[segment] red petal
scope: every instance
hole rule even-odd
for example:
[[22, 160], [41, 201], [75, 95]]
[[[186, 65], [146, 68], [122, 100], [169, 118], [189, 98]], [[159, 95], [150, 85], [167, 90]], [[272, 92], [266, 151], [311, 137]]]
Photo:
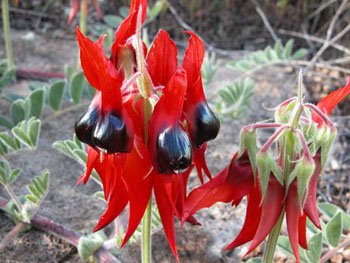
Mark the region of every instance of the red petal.
[[208, 182], [193, 190], [189, 195], [186, 201], [184, 212], [183, 221], [189, 216], [193, 215], [197, 211], [203, 208], [209, 207], [218, 202], [223, 202], [228, 203], [236, 200], [240, 200], [252, 190], [254, 186], [254, 178], [247, 154], [245, 154], [237, 160], [237, 153], [232, 160], [230, 166], [227, 167], [220, 172]]
[[85, 171], [78, 180], [76, 184], [77, 186], [82, 180], [85, 185], [89, 179], [90, 176], [97, 160], [98, 160], [99, 154], [99, 152], [98, 152], [90, 146], [88, 146], [87, 151], [87, 156], [86, 169]]
[[78, 0], [72, 0], [71, 5], [69, 17], [67, 23], [68, 25], [71, 24], [71, 23], [76, 15], [80, 8], [80, 1]]
[[[288, 234], [291, 246], [295, 257], [297, 262], [299, 263], [300, 261], [299, 248], [299, 219], [301, 215], [301, 209], [299, 205], [299, 200], [298, 196], [297, 183], [298, 182], [294, 181], [289, 188], [287, 197], [286, 202], [286, 218]], [[306, 233], [306, 228], [304, 228], [304, 232]]]
[[305, 213], [302, 213], [299, 218], [298, 228], [299, 236], [299, 245], [302, 247], [307, 250], [308, 248], [307, 238], [306, 233], [306, 220], [307, 218]]
[[340, 101], [341, 102], [349, 93], [350, 95], [350, 77], [348, 77], [347, 82], [347, 83], [344, 87], [337, 89], [338, 90], [332, 92], [322, 99], [317, 103], [317, 107], [322, 110], [322, 111], [328, 115], [330, 114]]
[[76, 33], [78, 42], [80, 50], [80, 57], [82, 68], [86, 77], [91, 85], [102, 92], [102, 110], [115, 110], [120, 113], [122, 112], [121, 85], [121, 80], [112, 62], [107, 59], [104, 53], [103, 48], [103, 41], [106, 36], [102, 36], [96, 43], [85, 37], [77, 26]]
[[207, 144], [205, 143], [201, 145], [200, 148], [194, 147], [194, 156], [193, 160], [195, 164], [199, 179], [202, 184], [204, 183], [202, 169], [210, 180], [212, 177], [210, 172], [207, 166], [205, 158], [205, 153]]
[[[122, 178], [126, 186], [129, 198], [130, 204], [130, 212], [128, 228], [127, 228], [124, 239], [121, 246], [124, 246], [134, 232], [138, 226], [141, 220], [147, 206], [149, 200], [151, 196], [153, 180], [155, 173], [150, 171], [152, 168], [147, 150], [145, 144], [140, 144], [138, 150], [134, 147], [133, 151], [129, 154], [125, 164]], [[139, 154], [140, 151], [141, 157]]]
[[321, 171], [321, 163], [320, 165], [321, 159], [320, 152], [317, 152], [317, 153], [314, 158], [315, 166], [315, 170], [313, 176], [311, 177], [304, 207], [304, 211], [308, 218], [312, 221], [314, 225], [321, 229], [321, 226], [318, 213], [316, 196], [318, 179], [320, 175]]
[[147, 0], [132, 0], [130, 4], [129, 14], [133, 13], [134, 12], [139, 12], [140, 5], [142, 5], [142, 22], [143, 24], [146, 19], [147, 15]]
[[175, 72], [177, 68], [177, 49], [176, 45], [173, 40], [170, 39], [168, 34], [165, 30], [160, 30], [155, 38], [153, 43], [148, 53], [146, 62], [148, 71], [152, 79], [154, 86], [165, 86], [169, 81]]
[[264, 240], [271, 231], [280, 215], [282, 210], [284, 197], [284, 189], [277, 180], [274, 176], [270, 176], [270, 179], [268, 184], [268, 188], [266, 192], [266, 195], [262, 203], [262, 210], [260, 222], [251, 244], [246, 255], [255, 249], [260, 243], [264, 241]]
[[203, 43], [197, 35], [192, 32], [188, 31], [186, 33], [190, 34], [189, 43], [185, 53], [182, 66], [186, 70], [188, 77], [188, 84], [189, 88], [190, 96], [204, 96], [203, 89], [197, 86], [198, 87], [193, 88], [194, 84], [199, 81], [201, 74], [201, 69], [204, 57], [205, 49]]
[[101, 217], [99, 221], [95, 227], [93, 231], [98, 231], [110, 223], [123, 211], [127, 204], [128, 200], [128, 195], [125, 187], [120, 177], [118, 177], [115, 186], [115, 188], [109, 201], [108, 200], [108, 204], [107, 208]]
[[261, 200], [261, 195], [260, 191], [259, 186], [249, 194], [247, 200], [247, 210], [245, 220], [242, 229], [238, 235], [230, 244], [225, 247], [225, 250], [231, 250], [235, 248], [252, 240], [258, 228], [260, 220], [261, 214], [261, 206], [260, 208]]
[[176, 247], [175, 237], [174, 224], [174, 211], [170, 201], [169, 200], [165, 190], [163, 180], [163, 176], [161, 175], [157, 175], [156, 177], [155, 175], [154, 186], [154, 190], [156, 201], [161, 219], [163, 226], [164, 231], [166, 235], [169, 245], [173, 253], [177, 260], [178, 262], [178, 255]]

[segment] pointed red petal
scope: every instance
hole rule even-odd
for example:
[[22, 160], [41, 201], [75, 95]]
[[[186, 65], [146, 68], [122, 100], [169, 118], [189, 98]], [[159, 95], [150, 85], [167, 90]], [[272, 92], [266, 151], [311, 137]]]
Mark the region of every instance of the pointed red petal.
[[307, 250], [308, 248], [307, 238], [306, 233], [306, 220], [307, 218], [305, 213], [302, 213], [299, 218], [298, 228], [299, 236], [299, 245], [302, 247]]
[[252, 190], [254, 186], [254, 178], [247, 154], [245, 154], [237, 160], [237, 153], [232, 160], [230, 165], [217, 174], [215, 177], [206, 183], [194, 189], [189, 195], [186, 201], [183, 221], [189, 216], [193, 214], [200, 209], [212, 206], [215, 202], [223, 202], [227, 203], [236, 200], [240, 200]]
[[103, 48], [103, 41], [106, 36], [102, 36], [96, 43], [85, 37], [77, 26], [76, 33], [78, 42], [80, 50], [80, 57], [82, 68], [86, 77], [91, 85], [102, 92], [102, 110], [111, 110], [113, 109], [121, 113], [122, 109], [121, 89], [121, 80], [112, 62], [107, 59], [104, 53]]
[[204, 45], [200, 38], [192, 32], [188, 31], [186, 33], [190, 34], [189, 43], [185, 53], [182, 66], [186, 70], [188, 77], [188, 84], [189, 88], [190, 96], [199, 96], [204, 97], [203, 89], [200, 89], [200, 87], [193, 88], [194, 84], [198, 81], [201, 75], [201, 69], [203, 62], [204, 57], [205, 49]]
[[315, 169], [314, 173], [311, 178], [310, 181], [306, 198], [306, 201], [304, 207], [304, 211], [308, 218], [312, 221], [314, 225], [320, 229], [321, 229], [321, 226], [318, 213], [316, 196], [318, 179], [320, 175], [321, 171], [321, 159], [320, 152], [319, 152], [315, 155], [314, 159], [315, 165]]
[[[121, 246], [124, 246], [134, 232], [138, 226], [141, 220], [147, 206], [149, 200], [151, 196], [153, 180], [155, 173], [150, 171], [152, 168], [146, 146], [144, 144], [140, 144], [138, 150], [134, 147], [133, 151], [129, 154], [125, 164], [122, 178], [126, 186], [130, 203], [130, 213], [128, 227], [126, 231], [124, 239]], [[139, 152], [141, 155], [140, 157]]]
[[161, 175], [156, 175], [154, 181], [154, 191], [157, 205], [163, 226], [164, 231], [170, 247], [173, 253], [177, 260], [178, 262], [178, 255], [176, 247], [175, 237], [174, 224], [174, 211], [168, 198], [165, 192], [165, 190], [163, 180], [163, 176]]
[[[299, 202], [297, 186], [297, 182], [295, 181], [294, 181], [289, 188], [287, 197], [286, 202], [286, 218], [288, 234], [291, 246], [295, 257], [297, 262], [299, 263], [300, 261], [299, 248], [299, 220], [301, 212], [301, 208], [299, 206]], [[304, 228], [304, 232], [306, 233], [306, 228]]]
[[169, 38], [169, 36], [167, 32], [163, 30], [160, 30], [155, 38], [153, 43], [148, 53], [146, 62], [147, 64], [147, 68], [153, 82], [154, 86], [165, 86], [169, 81], [175, 72], [177, 68], [177, 48], [175, 42]]
[[107, 208], [101, 217], [99, 221], [95, 227], [93, 231], [98, 231], [110, 223], [118, 216], [119, 216], [126, 206], [128, 201], [128, 195], [125, 187], [120, 177], [117, 180], [114, 191], [109, 201], [108, 200]]
[[230, 244], [225, 247], [225, 250], [231, 250], [235, 248], [252, 240], [258, 228], [260, 220], [261, 214], [261, 209], [260, 205], [261, 201], [261, 195], [260, 191], [259, 186], [249, 194], [247, 200], [247, 210], [245, 220], [242, 229], [238, 235]]
[[142, 4], [142, 19], [141, 21], [143, 24], [146, 19], [147, 15], [147, 0], [132, 0], [130, 4], [129, 14], [130, 12], [130, 14], [136, 11], [137, 12], [139, 12], [139, 9]]
[[274, 176], [270, 176], [268, 187], [265, 198], [263, 200], [261, 209], [262, 209], [261, 217], [259, 225], [252, 242], [246, 254], [247, 255], [257, 247], [260, 243], [264, 241], [264, 240], [271, 231], [280, 215], [282, 210], [284, 197], [284, 189], [277, 180]]
[[77, 186], [82, 180], [85, 185], [89, 179], [90, 176], [97, 160], [99, 156], [99, 153], [94, 149], [90, 146], [88, 146], [87, 151], [87, 157], [86, 168], [85, 172], [81, 175], [76, 184]]
[[67, 23], [68, 25], [71, 24], [71, 23], [76, 15], [80, 8], [80, 1], [78, 0], [72, 0], [69, 16]]
[[210, 172], [207, 166], [205, 158], [205, 153], [207, 144], [205, 143], [198, 147], [200, 148], [194, 147], [194, 158], [193, 160], [195, 164], [199, 179], [202, 184], [204, 183], [203, 176], [203, 172], [201, 171], [204, 171], [208, 178], [211, 179], [212, 177]]
[[330, 114], [340, 101], [341, 102], [349, 93], [350, 95], [350, 77], [348, 77], [347, 82], [347, 83], [344, 87], [337, 89], [338, 90], [332, 92], [322, 99], [317, 103], [317, 107], [322, 110], [322, 111], [328, 115]]

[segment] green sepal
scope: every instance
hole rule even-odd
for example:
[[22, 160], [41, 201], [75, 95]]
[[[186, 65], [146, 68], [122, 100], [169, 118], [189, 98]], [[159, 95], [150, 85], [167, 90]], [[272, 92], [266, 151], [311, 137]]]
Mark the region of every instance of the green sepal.
[[260, 185], [262, 193], [262, 201], [264, 198], [268, 185], [269, 178], [271, 173], [274, 175], [281, 185], [283, 185], [283, 182], [282, 173], [275, 160], [266, 152], [263, 153], [259, 152], [256, 156], [256, 160], [258, 172], [259, 173]]
[[254, 179], [256, 176], [256, 167], [257, 169], [256, 162], [256, 156], [258, 151], [257, 142], [257, 133], [255, 129], [241, 129], [240, 134], [240, 144], [238, 154], [238, 158], [243, 155], [244, 151], [247, 150], [249, 159], [251, 164], [254, 175]]
[[288, 124], [290, 120], [293, 113], [293, 111], [296, 105], [296, 101], [293, 101], [289, 103], [290, 104], [279, 106], [276, 110], [274, 116], [275, 122], [277, 123], [284, 124]]
[[78, 252], [80, 257], [85, 261], [89, 259], [99, 248], [101, 248], [105, 240], [107, 240], [107, 236], [105, 234], [103, 230], [84, 236], [79, 239], [78, 247]]
[[[310, 180], [315, 170], [315, 164], [313, 160], [312, 161], [303, 159], [301, 162], [299, 162], [297, 166], [299, 165], [297, 172], [296, 170], [297, 182], [298, 196], [300, 207], [303, 207], [304, 202], [306, 193], [309, 185]], [[294, 172], [295, 168], [293, 171]]]

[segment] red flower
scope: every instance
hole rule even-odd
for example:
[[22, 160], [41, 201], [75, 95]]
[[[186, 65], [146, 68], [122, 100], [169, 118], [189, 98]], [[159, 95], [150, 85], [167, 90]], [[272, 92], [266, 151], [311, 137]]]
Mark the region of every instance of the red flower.
[[[209, 207], [218, 202], [232, 203], [232, 205], [238, 205], [245, 196], [247, 197], [247, 209], [245, 221], [239, 234], [225, 249], [229, 250], [251, 241], [250, 246], [246, 254], [248, 254], [264, 241], [276, 223], [284, 207], [286, 212], [286, 220], [288, 233], [293, 252], [298, 262], [300, 262], [299, 255], [298, 244], [307, 250], [306, 227], [306, 218], [308, 218], [319, 228], [321, 227], [318, 215], [316, 200], [317, 181], [322, 171], [321, 158], [322, 149], [319, 149], [313, 158], [315, 165], [304, 199], [303, 203], [300, 202], [297, 179], [294, 179], [289, 186], [283, 185], [271, 174], [268, 180], [267, 187], [264, 198], [262, 198], [262, 194], [259, 174], [255, 180], [253, 171], [247, 151], [240, 156], [236, 153], [232, 160], [230, 165], [225, 168], [220, 172], [210, 181], [193, 190], [186, 199], [183, 220], [192, 215], [199, 210], [203, 208]], [[320, 101], [317, 106], [323, 113], [330, 114], [336, 105], [350, 93], [350, 77], [346, 86], [331, 93]], [[321, 118], [319, 114], [313, 113], [313, 120], [317, 125], [321, 125], [327, 121], [326, 117]]]
[[[183, 68], [177, 65], [177, 48], [166, 32], [161, 30], [148, 51], [143, 43], [139, 46], [140, 25], [145, 20], [147, 0], [136, 0], [131, 2], [129, 15], [122, 23], [116, 32], [111, 58], [107, 59], [102, 48], [103, 36], [95, 43], [83, 36], [77, 28], [77, 38], [79, 43], [82, 68], [90, 84], [98, 90], [89, 108], [76, 123], [76, 132], [80, 140], [89, 144], [86, 170], [79, 180], [86, 183], [93, 169], [100, 175], [107, 204], [107, 208], [94, 229], [96, 231], [104, 227], [117, 217], [129, 203], [129, 224], [122, 245], [126, 243], [138, 226], [142, 218], [153, 190], [165, 233], [173, 253], [177, 257], [174, 229], [174, 215], [182, 219], [188, 176], [195, 165], [200, 172], [203, 168], [208, 175], [209, 173], [204, 157], [206, 141], [214, 138], [218, 132], [219, 124], [207, 105], [204, 95], [200, 72], [205, 48], [197, 36], [191, 33], [190, 43], [185, 55]], [[148, 113], [144, 112], [144, 101], [152, 101], [155, 105], [145, 130], [145, 122]], [[108, 144], [104, 145], [94, 135], [112, 131], [113, 136], [109, 137]], [[139, 84], [149, 85], [150, 97], [143, 97]], [[199, 129], [210, 130], [210, 136], [200, 137]], [[113, 121], [105, 121], [114, 125], [104, 125], [105, 116], [113, 115]], [[187, 221], [194, 225], [199, 223], [190, 215]], [[206, 108], [204, 114], [197, 108]], [[191, 63], [196, 70], [191, 70]], [[109, 128], [101, 130], [100, 126]], [[138, 84], [134, 81], [139, 77]], [[200, 48], [204, 49], [196, 54]], [[94, 132], [97, 128], [101, 132]], [[195, 155], [192, 161], [193, 150]], [[103, 140], [106, 136], [100, 136]]]
[[[67, 22], [68, 26], [73, 20], [77, 13], [80, 9], [81, 5], [81, 0], [71, 0], [71, 7], [69, 17]], [[99, 5], [98, 0], [92, 0], [92, 3], [97, 14], [100, 20], [101, 19], [102, 21], [103, 17], [103, 14]], [[85, 8], [85, 12], [88, 13], [88, 5], [89, 1], [87, 0], [86, 3], [86, 5], [82, 8]]]

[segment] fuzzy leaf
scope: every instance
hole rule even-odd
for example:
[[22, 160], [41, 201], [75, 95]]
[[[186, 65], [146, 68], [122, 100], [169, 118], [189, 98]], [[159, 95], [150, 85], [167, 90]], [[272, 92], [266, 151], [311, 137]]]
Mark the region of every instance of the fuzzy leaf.
[[320, 256], [321, 256], [322, 242], [322, 233], [318, 233], [311, 238], [308, 243], [308, 251], [306, 251], [306, 258], [308, 261], [309, 262], [319, 262]]
[[91, 235], [84, 236], [79, 239], [78, 247], [77, 247], [79, 255], [84, 261], [88, 260], [94, 253], [96, 251], [103, 245], [103, 243], [107, 238], [104, 232], [105, 231], [98, 231], [98, 232], [90, 234]]
[[16, 69], [13, 68], [6, 71], [3, 75], [0, 80], [0, 93], [1, 93], [3, 89], [15, 79], [16, 75]]
[[17, 169], [11, 171], [10, 175], [9, 173], [8, 182], [9, 184], [15, 181], [18, 177], [21, 172], [21, 170], [17, 168]]
[[63, 81], [59, 81], [55, 83], [50, 87], [48, 96], [49, 105], [56, 111], [58, 111], [60, 109], [63, 96], [66, 83]]
[[0, 126], [6, 127], [6, 128], [10, 129], [12, 128], [14, 124], [13, 124], [12, 120], [9, 119], [2, 115], [0, 115]]
[[16, 124], [25, 119], [25, 111], [24, 100], [20, 99], [14, 101], [11, 106], [10, 108], [10, 112], [12, 119], [13, 123]]
[[75, 103], [79, 103], [83, 93], [83, 84], [84, 76], [83, 72], [80, 72], [75, 75], [74, 75], [70, 84], [70, 94], [74, 102]]
[[40, 119], [42, 115], [42, 111], [44, 106], [45, 100], [45, 93], [43, 89], [37, 89], [33, 91], [30, 93], [29, 98], [31, 102], [31, 116], [33, 116], [39, 119]]
[[22, 143], [29, 147], [29, 148], [33, 148], [34, 145], [33, 145], [30, 137], [28, 133], [26, 133], [26, 131], [20, 127], [16, 126], [11, 130], [13, 135], [17, 139]]
[[319, 203], [318, 206], [320, 212], [330, 219], [336, 214], [336, 213], [341, 212], [342, 215], [343, 225], [345, 229], [350, 230], [350, 216], [344, 211], [337, 206], [333, 204], [327, 203]]
[[340, 212], [338, 212], [328, 223], [326, 227], [326, 233], [327, 239], [329, 244], [334, 247], [338, 246], [339, 241], [343, 230], [343, 226], [342, 217]]
[[282, 56], [283, 56], [283, 58], [287, 59], [291, 58], [293, 46], [294, 42], [293, 39], [289, 39], [286, 44], [284, 48]]
[[17, 144], [15, 139], [8, 135], [7, 133], [3, 132], [1, 133], [0, 134], [0, 139], [2, 142], [4, 144], [9, 148], [13, 150], [17, 150], [19, 148]]
[[40, 133], [41, 128], [41, 124], [40, 120], [36, 119], [30, 119], [30, 121], [28, 121], [28, 130], [32, 146], [35, 147], [37, 146], [38, 141]]

